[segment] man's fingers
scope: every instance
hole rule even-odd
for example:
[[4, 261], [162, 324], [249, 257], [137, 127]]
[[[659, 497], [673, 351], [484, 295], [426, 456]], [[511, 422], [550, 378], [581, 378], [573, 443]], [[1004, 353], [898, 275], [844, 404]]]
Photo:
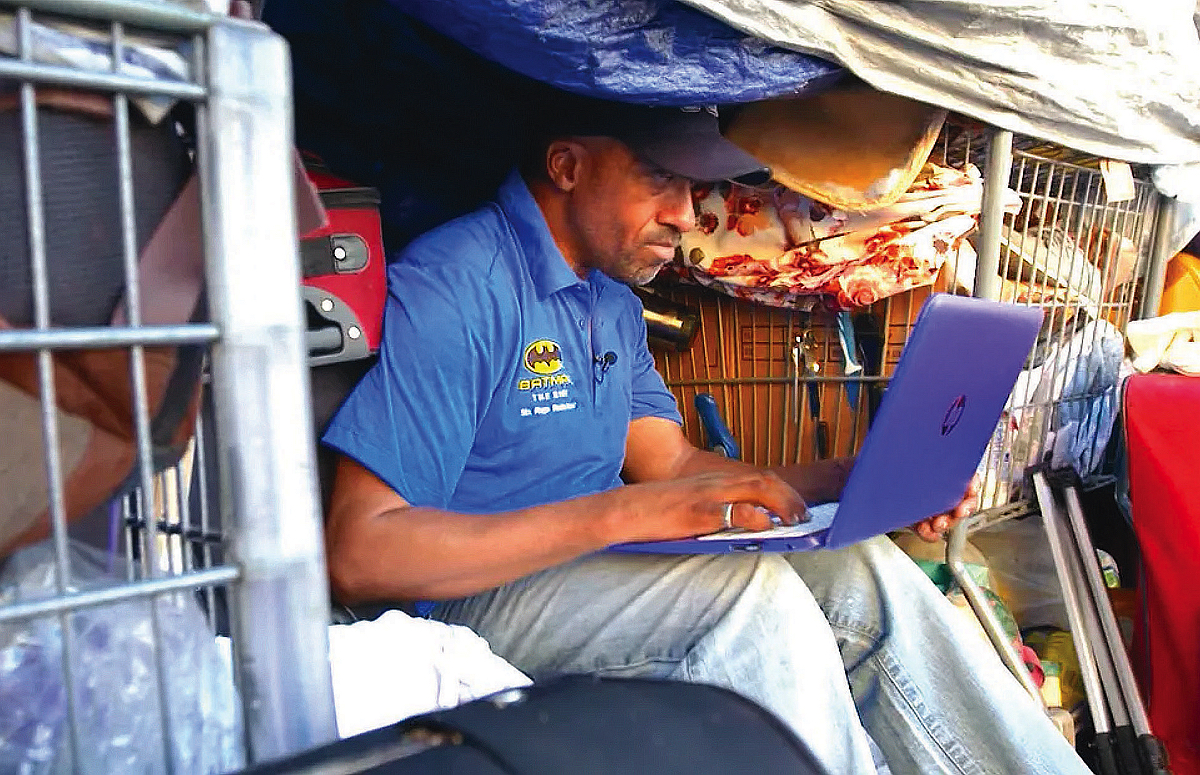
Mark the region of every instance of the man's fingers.
[[913, 528], [914, 532], [923, 540], [930, 543], [938, 541], [941, 536], [931, 527], [930, 519], [916, 524]]
[[772, 474], [762, 474], [750, 478], [721, 485], [717, 491], [722, 500], [743, 505], [746, 509], [737, 511], [744, 516], [745, 524], [738, 522], [739, 526], [748, 526], [752, 521], [755, 525], [762, 521], [764, 528], [771, 526], [770, 515], [752, 514], [758, 507], [778, 516], [782, 523], [790, 525], [805, 520], [805, 504], [796, 492], [788, 485]]
[[761, 508], [745, 503], [735, 505], [733, 512], [733, 522], [735, 526], [751, 530], [766, 530], [773, 527], [769, 512]]

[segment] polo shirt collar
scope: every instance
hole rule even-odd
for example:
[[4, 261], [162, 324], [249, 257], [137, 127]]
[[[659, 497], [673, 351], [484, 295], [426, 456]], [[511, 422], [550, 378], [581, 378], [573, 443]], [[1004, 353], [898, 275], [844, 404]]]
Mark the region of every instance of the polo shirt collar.
[[544, 299], [561, 290], [584, 282], [570, 268], [554, 240], [542, 213], [526, 184], [517, 171], [513, 171], [498, 190], [497, 202], [512, 226], [539, 299]]

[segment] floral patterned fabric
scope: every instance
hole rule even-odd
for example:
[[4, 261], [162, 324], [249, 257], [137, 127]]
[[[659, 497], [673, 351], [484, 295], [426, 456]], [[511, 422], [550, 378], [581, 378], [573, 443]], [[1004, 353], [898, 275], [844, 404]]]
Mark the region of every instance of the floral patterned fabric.
[[[963, 171], [927, 164], [908, 191], [893, 205], [862, 212], [843, 211], [818, 202], [781, 186], [755, 189], [730, 182], [697, 187], [692, 194], [697, 208], [697, 228], [684, 235], [681, 272], [702, 284], [741, 298], [773, 306], [810, 308], [818, 303], [836, 310], [855, 309], [909, 289], [932, 283], [945, 260], [953, 257], [976, 226], [982, 194], [982, 178], [972, 165]], [[1013, 193], [1011, 205], [1019, 208], [1020, 201]]]

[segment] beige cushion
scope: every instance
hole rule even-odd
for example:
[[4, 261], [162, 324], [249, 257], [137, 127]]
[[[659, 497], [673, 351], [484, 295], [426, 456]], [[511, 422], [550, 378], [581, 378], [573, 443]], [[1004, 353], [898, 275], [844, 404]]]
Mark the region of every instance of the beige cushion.
[[813, 96], [767, 100], [744, 106], [726, 132], [728, 138], [770, 166], [776, 181], [815, 200], [847, 210], [865, 210], [892, 204], [909, 188], [929, 156], [946, 116], [945, 110], [899, 96], [884, 93], [861, 84], [833, 89]]

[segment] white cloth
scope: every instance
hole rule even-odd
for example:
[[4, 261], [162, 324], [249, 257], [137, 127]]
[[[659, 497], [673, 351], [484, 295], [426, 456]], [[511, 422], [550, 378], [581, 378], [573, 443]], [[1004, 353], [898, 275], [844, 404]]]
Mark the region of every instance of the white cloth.
[[530, 685], [530, 679], [492, 651], [485, 640], [466, 627], [412, 617], [400, 611], [388, 611], [375, 620], [329, 626], [330, 662], [338, 731], [343, 738], [431, 711], [448, 708], [510, 688]]
[[1150, 319], [1130, 321], [1126, 330], [1129, 344], [1135, 355], [1133, 366], [1138, 372], [1146, 372], [1161, 367], [1186, 374], [1200, 375], [1200, 312], [1178, 312]]

